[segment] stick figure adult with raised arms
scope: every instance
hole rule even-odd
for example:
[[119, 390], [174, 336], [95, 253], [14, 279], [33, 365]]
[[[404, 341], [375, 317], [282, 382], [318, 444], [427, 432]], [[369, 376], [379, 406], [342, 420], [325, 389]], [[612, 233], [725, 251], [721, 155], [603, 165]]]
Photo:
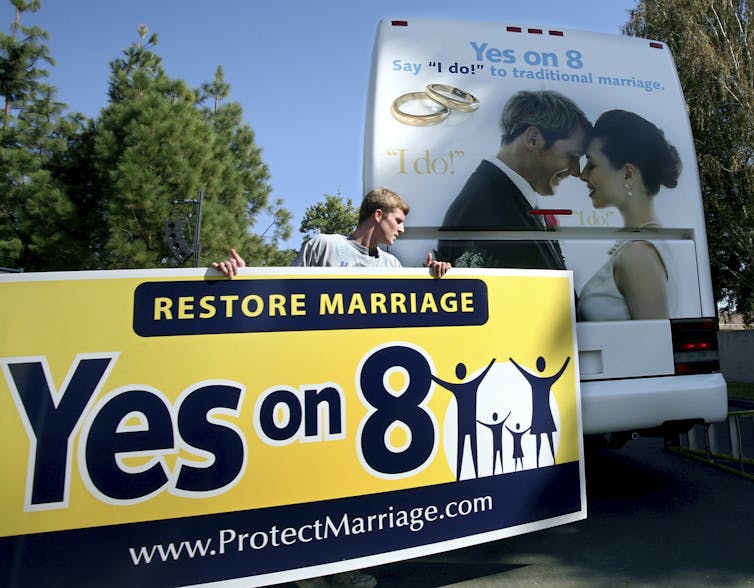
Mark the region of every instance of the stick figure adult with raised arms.
[[[486, 368], [473, 380], [454, 382], [447, 382], [432, 375], [433, 380], [451, 392], [456, 399], [457, 409], [457, 451], [456, 472], [457, 480], [460, 480], [463, 451], [467, 436], [471, 449], [475, 477], [478, 477], [476, 424], [477, 396], [478, 388], [495, 361], [494, 357]], [[467, 371], [465, 364], [458, 362], [455, 372], [458, 380], [462, 380], [466, 377]]]

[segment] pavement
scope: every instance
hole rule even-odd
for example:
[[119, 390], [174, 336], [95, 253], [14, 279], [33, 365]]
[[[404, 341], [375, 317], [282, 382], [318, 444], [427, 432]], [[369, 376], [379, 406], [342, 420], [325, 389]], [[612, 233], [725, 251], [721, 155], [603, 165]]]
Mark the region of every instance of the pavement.
[[720, 586], [733, 587], [754, 585], [754, 482], [665, 450], [661, 438], [641, 439], [628, 442], [621, 450], [600, 450], [588, 454], [586, 461], [588, 516], [586, 520], [529, 534], [462, 549], [364, 570], [378, 577], [378, 588], [434, 588], [553, 587], [674, 586], [683, 587]]

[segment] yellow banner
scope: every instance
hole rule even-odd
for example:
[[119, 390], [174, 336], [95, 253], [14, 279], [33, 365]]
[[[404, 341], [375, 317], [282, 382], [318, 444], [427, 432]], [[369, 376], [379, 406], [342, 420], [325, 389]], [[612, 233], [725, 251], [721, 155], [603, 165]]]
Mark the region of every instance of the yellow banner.
[[[418, 270], [365, 271], [322, 269], [249, 270], [234, 280], [207, 279], [197, 270], [3, 276], [0, 286], [0, 365], [0, 424], [5, 440], [0, 455], [4, 481], [0, 487], [1, 537], [260, 509], [377, 494], [483, 478], [502, 479], [515, 473], [540, 471], [581, 460], [580, 419], [571, 276], [565, 272], [455, 270], [439, 281]], [[583, 517], [585, 504], [574, 507]]]

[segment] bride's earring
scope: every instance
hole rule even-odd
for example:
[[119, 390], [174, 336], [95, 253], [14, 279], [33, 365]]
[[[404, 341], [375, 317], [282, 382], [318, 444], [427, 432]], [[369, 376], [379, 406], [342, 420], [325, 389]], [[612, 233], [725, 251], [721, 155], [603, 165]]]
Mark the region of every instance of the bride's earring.
[[630, 184], [626, 183], [625, 186], [628, 198], [629, 197], [631, 197], [633, 195], [629, 185]]

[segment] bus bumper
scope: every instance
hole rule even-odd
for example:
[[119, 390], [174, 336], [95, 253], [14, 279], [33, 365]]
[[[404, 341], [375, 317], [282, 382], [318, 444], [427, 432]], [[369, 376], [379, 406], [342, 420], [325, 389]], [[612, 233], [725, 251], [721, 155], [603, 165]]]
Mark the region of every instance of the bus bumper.
[[728, 408], [727, 385], [721, 373], [696, 375], [654, 377], [637, 379], [590, 381], [582, 381], [580, 385], [583, 433], [587, 435], [652, 429], [673, 421], [722, 422], [727, 416]]

